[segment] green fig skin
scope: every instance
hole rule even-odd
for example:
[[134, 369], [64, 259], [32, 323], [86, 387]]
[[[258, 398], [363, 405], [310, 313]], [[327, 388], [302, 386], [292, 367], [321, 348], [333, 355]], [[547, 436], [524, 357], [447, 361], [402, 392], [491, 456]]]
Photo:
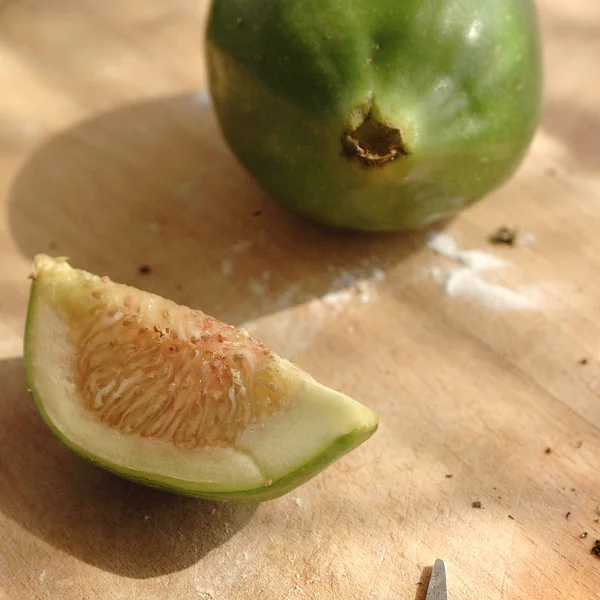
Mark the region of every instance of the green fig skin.
[[539, 33], [535, 5], [529, 0], [254, 0], [214, 0], [209, 15], [205, 39], [209, 84], [218, 121], [230, 149], [266, 191], [282, 204], [315, 220], [339, 227], [369, 231], [415, 230], [452, 217], [508, 180], [520, 165], [530, 145], [540, 118], [543, 83]]

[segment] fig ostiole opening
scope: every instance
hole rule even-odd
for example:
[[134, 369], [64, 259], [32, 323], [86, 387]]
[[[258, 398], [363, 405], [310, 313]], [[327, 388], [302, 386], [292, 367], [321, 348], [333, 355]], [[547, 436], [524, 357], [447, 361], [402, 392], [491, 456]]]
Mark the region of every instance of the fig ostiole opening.
[[356, 160], [365, 167], [381, 167], [402, 157], [410, 154], [400, 130], [386, 123], [379, 115], [372, 103], [361, 111], [363, 116], [356, 126], [348, 128], [343, 134], [341, 140], [343, 153], [349, 160]]

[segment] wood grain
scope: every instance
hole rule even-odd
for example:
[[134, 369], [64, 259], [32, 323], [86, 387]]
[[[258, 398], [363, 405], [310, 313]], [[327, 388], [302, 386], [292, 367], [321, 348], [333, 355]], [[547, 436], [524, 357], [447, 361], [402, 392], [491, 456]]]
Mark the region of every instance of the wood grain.
[[[534, 296], [533, 310], [502, 313], [443, 293], [430, 270], [448, 264], [424, 246], [422, 236], [361, 236], [329, 231], [283, 211], [264, 194], [232, 157], [201, 94], [206, 85], [201, 36], [208, 2], [131, 0], [119, 6], [85, 0], [0, 2], [0, 380], [3, 385], [0, 422], [0, 597], [15, 600], [38, 598], [123, 600], [160, 598], [213, 600], [354, 599], [423, 599], [428, 569], [436, 557], [446, 559], [452, 598], [488, 600], [588, 600], [600, 596], [600, 561], [589, 552], [599, 535], [600, 377], [600, 239], [600, 88], [597, 65], [600, 48], [600, 4], [595, 0], [539, 0], [546, 69], [546, 101], [543, 121], [529, 156], [513, 180], [447, 226], [464, 247], [486, 248], [488, 235], [505, 223], [536, 235], [532, 245], [491, 249], [509, 264], [493, 280]], [[42, 424], [24, 387], [21, 348], [31, 257], [41, 251], [68, 256], [78, 266], [154, 291], [248, 328], [324, 382], [348, 392], [380, 412], [381, 428], [373, 439], [291, 495], [260, 505], [227, 506], [174, 497], [131, 485], [82, 462], [62, 447]], [[344, 273], [360, 279], [377, 268], [385, 271], [385, 280], [372, 284], [369, 297], [321, 301]]]

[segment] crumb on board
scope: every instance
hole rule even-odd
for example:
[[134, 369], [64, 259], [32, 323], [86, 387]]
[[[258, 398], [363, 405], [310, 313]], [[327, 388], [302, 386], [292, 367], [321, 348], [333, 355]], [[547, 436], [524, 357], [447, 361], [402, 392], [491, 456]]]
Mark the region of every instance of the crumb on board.
[[588, 359], [584, 357], [579, 360], [578, 363], [583, 366], [587, 365], [589, 361]]
[[481, 509], [482, 507], [482, 503], [479, 501], [476, 501], [472, 502], [472, 507], [477, 509]]
[[509, 519], [514, 520], [515, 520], [515, 517], [509, 514], [508, 517]]
[[501, 244], [513, 246], [517, 240], [518, 231], [516, 227], [500, 226], [489, 238], [490, 243], [498, 245]]
[[546, 453], [544, 454], [550, 454], [552, 453], [552, 449], [551, 447], [547, 447], [544, 452]]
[[447, 474], [444, 476], [448, 479], [452, 478], [453, 476], [453, 474]]
[[262, 215], [262, 211], [260, 210], [254, 210], [251, 216], [258, 217]]
[[571, 511], [568, 511], [565, 515], [565, 519], [567, 519], [568, 520], [571, 515]]
[[153, 268], [149, 265], [145, 264], [138, 266], [138, 273], [141, 275], [146, 275], [151, 273], [152, 269]]
[[581, 533], [580, 536], [582, 539], [586, 539], [588, 537], [588, 533], [589, 532], [585, 531]]
[[597, 539], [591, 551], [591, 553], [597, 556], [600, 556], [600, 539]]

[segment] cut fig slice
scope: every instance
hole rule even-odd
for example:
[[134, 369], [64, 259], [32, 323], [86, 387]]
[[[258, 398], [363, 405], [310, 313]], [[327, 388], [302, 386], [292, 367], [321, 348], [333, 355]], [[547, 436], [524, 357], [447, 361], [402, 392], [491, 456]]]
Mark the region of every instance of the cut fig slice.
[[25, 338], [26, 379], [42, 419], [64, 445], [77, 454], [110, 471], [136, 482], [182, 494], [230, 501], [259, 501], [278, 497], [300, 485], [369, 438], [378, 428], [378, 414], [351, 398], [325, 386], [245, 332], [202, 313], [166, 299], [71, 267], [66, 260], [40, 255], [35, 258]]

